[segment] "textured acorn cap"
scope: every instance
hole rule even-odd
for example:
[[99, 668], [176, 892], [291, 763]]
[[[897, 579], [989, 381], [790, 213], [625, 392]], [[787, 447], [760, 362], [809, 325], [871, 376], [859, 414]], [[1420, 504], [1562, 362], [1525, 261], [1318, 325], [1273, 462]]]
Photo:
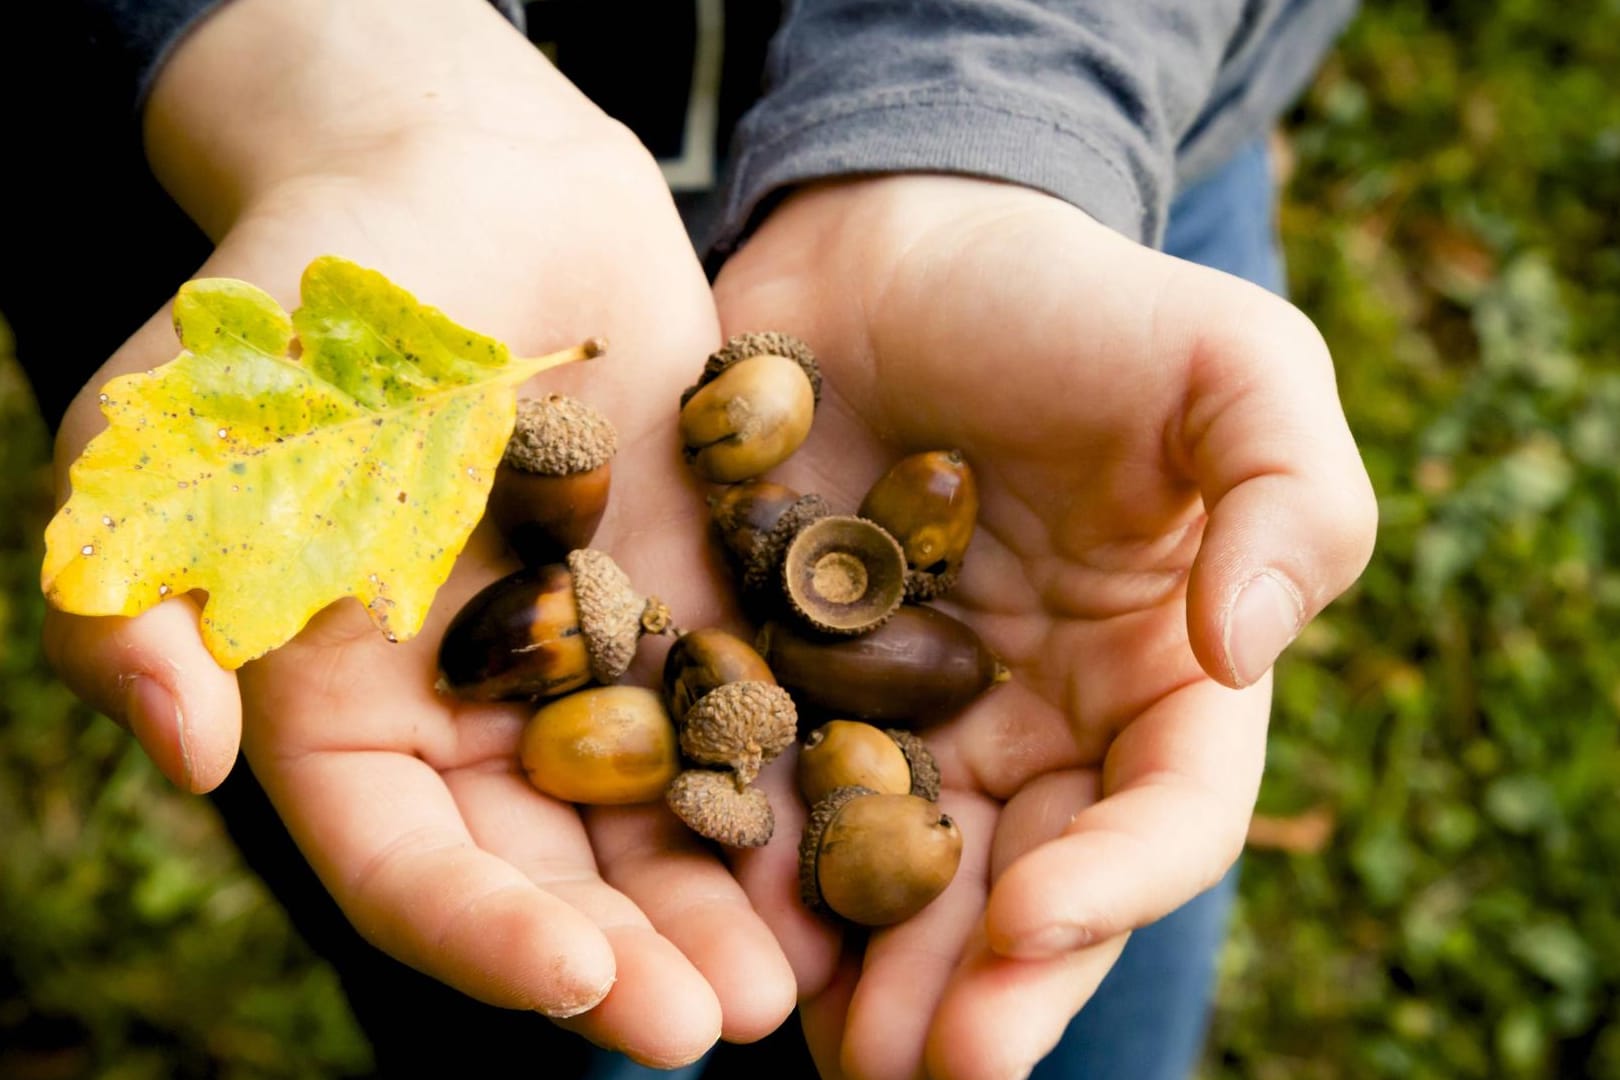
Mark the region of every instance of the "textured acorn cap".
[[803, 370], [810, 384], [814, 401], [819, 406], [823, 379], [812, 351], [806, 343], [794, 336], [780, 331], [741, 333], [729, 339], [722, 348], [709, 356], [698, 381], [683, 392], [679, 403], [683, 408], [695, 393], [737, 362], [754, 356], [769, 355], [780, 356], [793, 361]]
[[810, 523], [833, 514], [831, 505], [819, 494], [811, 493], [802, 496], [784, 511], [772, 528], [758, 539], [743, 568], [743, 587], [752, 592], [768, 589], [780, 582], [783, 554], [795, 535]]
[[688, 709], [680, 724], [680, 743], [683, 753], [694, 762], [709, 765], [725, 765], [735, 770], [738, 785], [752, 784], [761, 766], [775, 758], [795, 740], [797, 729], [797, 712], [790, 694], [777, 685], [760, 681], [746, 680], [723, 684], [707, 693]]
[[939, 799], [941, 781], [940, 772], [935, 758], [921, 739], [909, 731], [885, 728], [885, 733], [899, 746], [910, 767], [911, 782], [910, 793], [933, 802]]
[[604, 683], [615, 681], [629, 667], [642, 632], [661, 632], [668, 627], [668, 609], [655, 598], [645, 598], [637, 594], [628, 577], [610, 556], [596, 549], [584, 548], [570, 552], [566, 561], [573, 579], [573, 588], [581, 632], [585, 638], [593, 678]]
[[554, 392], [543, 398], [526, 398], [518, 400], [516, 424], [504, 452], [503, 463], [524, 472], [549, 476], [571, 475], [590, 471], [610, 461], [617, 451], [617, 431], [604, 415], [584, 402]]
[[829, 515], [808, 523], [794, 535], [782, 557], [781, 582], [793, 610], [814, 628], [829, 634], [850, 635], [867, 632], [883, 624], [904, 600], [906, 571], [904, 552], [897, 541], [878, 524], [855, 516]]
[[847, 803], [858, 797], [876, 794], [872, 789], [860, 786], [848, 786], [835, 789], [816, 803], [802, 832], [799, 850], [799, 881], [801, 898], [807, 908], [820, 914], [837, 918], [838, 914], [824, 903], [818, 879], [818, 865], [822, 838], [828, 826]]
[[678, 774], [665, 793], [666, 802], [674, 813], [692, 830], [702, 836], [731, 847], [759, 847], [767, 843], [774, 832], [774, 814], [767, 797], [756, 787], [739, 787], [731, 773], [706, 769], [691, 769]]

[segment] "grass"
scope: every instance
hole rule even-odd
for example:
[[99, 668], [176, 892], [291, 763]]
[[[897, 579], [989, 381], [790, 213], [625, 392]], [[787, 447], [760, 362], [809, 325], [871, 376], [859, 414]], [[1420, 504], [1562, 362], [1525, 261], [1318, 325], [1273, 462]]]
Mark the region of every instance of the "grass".
[[[1360, 584], [1311, 627], [1280, 666], [1269, 764], [1205, 1069], [1207, 1078], [1620, 1078], [1620, 912], [1612, 868], [1620, 862], [1620, 569], [1620, 156], [1620, 3], [1377, 1], [1361, 16], [1286, 127], [1292, 174], [1282, 218], [1295, 296], [1333, 344], [1344, 401], [1381, 499], [1380, 549]], [[206, 802], [173, 795], [120, 731], [78, 705], [48, 675], [39, 655], [38, 540], [48, 508], [45, 435], [14, 366], [0, 361], [0, 505], [18, 508], [0, 519], [0, 710], [0, 1074], [9, 1077], [312, 1077], [364, 1070], [369, 1058], [330, 972], [312, 959], [229, 847]]]

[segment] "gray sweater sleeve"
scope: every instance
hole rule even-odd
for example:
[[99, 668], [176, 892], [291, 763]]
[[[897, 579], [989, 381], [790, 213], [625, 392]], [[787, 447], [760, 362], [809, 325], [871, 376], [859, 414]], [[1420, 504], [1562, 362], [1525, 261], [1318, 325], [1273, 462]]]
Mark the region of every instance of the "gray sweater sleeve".
[[1009, 180], [1056, 195], [1131, 238], [1157, 244], [1178, 182], [1219, 161], [1272, 120], [1298, 92], [1353, 9], [1352, 0], [898, 0], [792, 0], [767, 62], [767, 91], [738, 127], [715, 247], [720, 255], [737, 244], [789, 187], [816, 179], [865, 173], [933, 171]]

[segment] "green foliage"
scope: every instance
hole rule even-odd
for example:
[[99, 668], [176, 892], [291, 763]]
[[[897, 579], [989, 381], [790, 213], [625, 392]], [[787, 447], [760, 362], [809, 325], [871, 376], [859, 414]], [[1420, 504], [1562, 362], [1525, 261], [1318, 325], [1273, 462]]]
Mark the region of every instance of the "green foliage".
[[1620, 103], [1611, 85], [1620, 64], [1620, 5], [1389, 1], [1370, 4], [1290, 125], [1297, 167], [1282, 220], [1296, 295], [1334, 347], [1346, 406], [1382, 501], [1379, 550], [1360, 584], [1311, 628], [1281, 667], [1263, 810], [1285, 814], [1325, 804], [1339, 824], [1322, 854], [1251, 852], [1207, 1073], [1224, 1077], [1620, 1077], [1620, 910], [1611, 869], [1619, 860], [1620, 684], [1620, 372], [1611, 343], [1620, 338]]

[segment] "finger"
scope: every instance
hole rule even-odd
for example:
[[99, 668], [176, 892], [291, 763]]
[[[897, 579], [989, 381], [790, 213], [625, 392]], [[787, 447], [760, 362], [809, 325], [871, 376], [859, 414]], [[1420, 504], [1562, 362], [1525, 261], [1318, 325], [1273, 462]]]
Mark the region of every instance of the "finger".
[[851, 1000], [861, 976], [865, 939], [861, 936], [853, 940], [846, 940], [824, 984], [818, 992], [805, 998], [800, 1005], [800, 1018], [807, 1045], [819, 1076], [826, 1080], [839, 1080], [843, 1075], [841, 1061], [843, 1038]]
[[790, 1015], [797, 999], [794, 972], [767, 923], [752, 909], [747, 895], [718, 856], [662, 806], [596, 809], [587, 814], [589, 833], [605, 878], [638, 904], [656, 928], [694, 964], [718, 1000], [722, 1024], [720, 1036], [732, 1042], [752, 1042], [770, 1033]]
[[60, 678], [77, 696], [130, 731], [167, 779], [182, 790], [205, 793], [221, 784], [236, 760], [241, 734], [241, 700], [235, 674], [221, 668], [204, 647], [198, 629], [198, 609], [190, 597], [175, 597], [135, 617], [83, 617], [47, 608], [43, 637], [46, 657]]
[[[694, 1060], [709, 1049], [721, 1033], [721, 1009], [704, 976], [677, 944], [664, 937], [635, 900], [603, 879], [598, 869], [598, 856], [575, 811], [537, 792], [513, 766], [503, 761], [496, 766], [458, 769], [444, 777], [476, 843], [524, 873], [531, 882], [591, 919], [612, 945], [618, 975], [613, 987], [599, 1004], [566, 1026], [599, 1045], [621, 1051], [641, 1063], [667, 1068]], [[691, 891], [676, 875], [675, 887]]]
[[[476, 846], [446, 785], [430, 765], [409, 754], [365, 750], [315, 751], [281, 758], [268, 743], [269, 718], [255, 718], [248, 728], [247, 748], [257, 774], [295, 840], [345, 914], [366, 938], [399, 960], [482, 1001], [503, 1007], [529, 1009], [556, 1018], [575, 1016], [600, 1003], [615, 981], [615, 949], [592, 919], [567, 902], [537, 887], [519, 868]], [[591, 873], [590, 855], [575, 813], [559, 804], [543, 830], [559, 876]]]
[[1263, 767], [1269, 681], [1239, 692], [1202, 680], [1168, 696], [1118, 735], [1104, 764], [1103, 800], [1078, 814], [1062, 836], [1017, 857], [993, 887], [985, 918], [990, 945], [1001, 956], [1028, 959], [1053, 957], [1152, 922], [1217, 882], [1240, 853]]
[[961, 862], [951, 884], [934, 902], [906, 921], [873, 933], [867, 945], [864, 967], [849, 1006], [841, 1052], [841, 1066], [846, 1073], [872, 1080], [900, 1080], [917, 1076], [921, 1072], [931, 1019], [963, 955], [966, 943], [979, 927], [984, 905], [991, 838], [996, 820], [994, 804], [981, 798], [946, 792], [940, 802], [960, 826], [964, 844]]
[[1319, 333], [1306, 317], [1269, 293], [1234, 281], [1229, 289], [1205, 290], [1221, 308], [1189, 310], [1191, 350], [1189, 398], [1177, 438], [1208, 509], [1208, 521], [1189, 583], [1189, 633], [1195, 654], [1209, 675], [1232, 687], [1248, 686], [1258, 679], [1310, 618], [1355, 581], [1370, 559], [1376, 530], [1375, 496], [1338, 400], [1331, 360]]

